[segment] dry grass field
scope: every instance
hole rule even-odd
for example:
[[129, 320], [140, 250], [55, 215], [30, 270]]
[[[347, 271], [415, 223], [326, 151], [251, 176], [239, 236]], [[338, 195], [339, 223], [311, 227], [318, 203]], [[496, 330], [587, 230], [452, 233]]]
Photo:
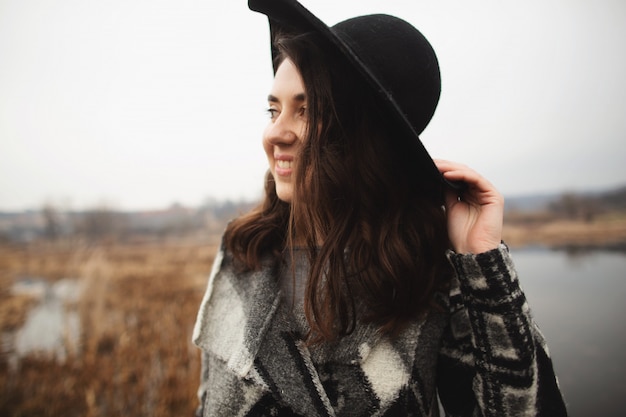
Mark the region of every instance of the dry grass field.
[[510, 216], [505, 219], [505, 226], [503, 232], [503, 239], [510, 247], [522, 247], [532, 245], [540, 245], [548, 247], [579, 248], [626, 247], [626, 213], [610, 213], [603, 216], [600, 216], [592, 221], [572, 220], [557, 218], [546, 217], [539, 214], [534, 214], [529, 217], [520, 217]]
[[[114, 244], [93, 246], [70, 244], [39, 244], [0, 247], [0, 327], [3, 339], [0, 361], [0, 416], [154, 416], [193, 415], [199, 374], [199, 353], [190, 341], [196, 313], [206, 282], [216, 247], [210, 244], [176, 242], [170, 243], [130, 245]], [[67, 277], [75, 278], [80, 282], [81, 296], [74, 304], [65, 307], [77, 313], [81, 323], [78, 344], [68, 344], [64, 360], [53, 357], [50, 352], [34, 352], [20, 358], [7, 340], [24, 322], [30, 309], [37, 301], [33, 295], [12, 293], [12, 286], [22, 277], [40, 277], [53, 283]]]

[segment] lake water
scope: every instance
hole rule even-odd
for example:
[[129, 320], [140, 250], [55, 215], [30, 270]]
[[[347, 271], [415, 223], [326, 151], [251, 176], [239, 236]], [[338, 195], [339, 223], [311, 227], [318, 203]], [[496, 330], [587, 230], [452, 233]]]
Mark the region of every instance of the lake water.
[[63, 363], [69, 353], [76, 353], [79, 347], [80, 319], [76, 306], [82, 290], [78, 279], [64, 278], [52, 284], [45, 280], [34, 277], [20, 277], [11, 289], [14, 294], [27, 294], [39, 301], [28, 313], [24, 325], [15, 331], [9, 332], [2, 335], [3, 348], [2, 352], [8, 354], [8, 361], [11, 367], [15, 368], [21, 357], [31, 354], [44, 354], [49, 357], [53, 357]]
[[626, 254], [617, 252], [601, 251], [578, 253], [540, 249], [511, 250], [523, 286], [535, 318], [547, 340], [559, 380], [571, 417], [624, 417], [626, 411]]

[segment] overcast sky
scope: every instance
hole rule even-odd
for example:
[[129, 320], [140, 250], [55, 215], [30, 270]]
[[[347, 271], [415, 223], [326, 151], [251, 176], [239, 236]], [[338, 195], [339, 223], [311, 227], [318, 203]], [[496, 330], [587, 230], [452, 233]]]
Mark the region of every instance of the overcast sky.
[[[209, 198], [252, 199], [260, 197], [266, 162], [261, 146], [261, 132], [267, 120], [265, 99], [271, 84], [268, 25], [265, 16], [249, 11], [245, 0], [107, 0], [0, 0], [0, 210], [39, 208], [45, 201], [76, 209], [105, 204], [121, 209], [161, 208], [175, 202], [194, 206]], [[421, 138], [432, 156], [462, 161], [486, 175], [506, 195], [608, 188], [626, 183], [626, 2], [619, 0], [475, 0], [369, 0], [302, 0], [303, 4], [329, 24], [357, 15], [380, 12], [396, 15], [414, 24], [430, 40], [439, 57], [443, 81], [440, 105]]]

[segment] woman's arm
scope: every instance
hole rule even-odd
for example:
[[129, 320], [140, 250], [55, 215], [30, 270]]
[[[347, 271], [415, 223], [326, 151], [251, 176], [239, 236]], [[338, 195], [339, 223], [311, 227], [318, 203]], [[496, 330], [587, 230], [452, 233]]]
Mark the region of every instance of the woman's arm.
[[436, 161], [439, 168], [447, 179], [466, 182], [468, 188], [462, 195], [448, 194], [446, 200], [449, 234], [454, 251], [449, 253], [448, 257], [456, 273], [450, 292], [451, 319], [443, 340], [439, 366], [438, 381], [439, 395], [446, 412], [453, 416], [566, 416], [567, 414], [543, 337], [532, 319], [525, 296], [519, 285], [516, 271], [506, 246], [501, 243], [504, 200], [492, 184], [468, 167], [448, 161]]
[[507, 248], [501, 245], [496, 249], [477, 255], [462, 255], [450, 253], [449, 258], [458, 276], [453, 282], [450, 294], [451, 319], [444, 336], [438, 369], [438, 388], [441, 401], [450, 416], [541, 416], [560, 417], [567, 414], [543, 337], [533, 320], [524, 294], [519, 285], [516, 272]]

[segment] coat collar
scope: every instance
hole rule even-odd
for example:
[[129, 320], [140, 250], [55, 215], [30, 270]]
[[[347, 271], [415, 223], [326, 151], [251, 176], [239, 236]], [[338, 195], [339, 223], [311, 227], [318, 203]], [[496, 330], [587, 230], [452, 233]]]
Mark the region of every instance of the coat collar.
[[261, 270], [240, 274], [235, 273], [231, 257], [226, 255], [221, 248], [215, 259], [207, 288], [200, 307], [193, 334], [193, 342], [201, 348], [212, 353], [227, 363], [228, 368], [241, 377], [245, 377], [250, 372], [260, 345], [280, 303], [280, 294], [272, 277], [273, 267], [267, 262]]
[[[270, 325], [279, 326], [281, 332], [293, 334], [297, 339], [296, 317], [282, 302], [277, 279], [279, 272], [275, 262], [265, 261], [261, 270], [244, 273], [235, 273], [232, 258], [220, 250], [216, 257], [207, 288], [203, 298], [194, 328], [193, 340], [196, 345], [215, 354], [222, 359], [227, 361], [229, 368], [242, 377], [248, 374], [260, 347], [267, 337], [267, 331]], [[312, 348], [310, 353], [315, 361], [322, 361], [344, 363], [356, 363], [365, 359], [369, 351], [364, 346], [372, 346], [380, 339], [375, 326], [359, 325], [350, 336], [343, 337], [340, 342]], [[303, 315], [297, 315], [300, 322], [304, 321]], [[272, 337], [278, 336], [275, 332]]]
[[[334, 416], [334, 411], [322, 386], [314, 364], [325, 363], [358, 364], [366, 374], [371, 363], [382, 363], [390, 356], [386, 352], [392, 352], [396, 359], [394, 363], [405, 369], [408, 379], [414, 359], [421, 324], [410, 327], [403, 336], [392, 342], [382, 339], [374, 327], [361, 325], [350, 335], [336, 343], [308, 349], [299, 338], [292, 313], [281, 301], [281, 295], [277, 281], [279, 271], [275, 262], [265, 262], [260, 270], [242, 274], [235, 272], [231, 257], [220, 251], [216, 258], [206, 293], [202, 301], [194, 331], [193, 340], [195, 344], [224, 361], [229, 369], [239, 376], [261, 385], [299, 414], [311, 416]], [[404, 383], [403, 378], [389, 382], [398, 386], [389, 390], [390, 395]], [[372, 361], [366, 361], [372, 355]]]
[[214, 264], [207, 290], [202, 302], [194, 330], [193, 342], [201, 348], [223, 360], [229, 369], [240, 377], [262, 385], [275, 397], [301, 415], [322, 416], [333, 416], [334, 412], [323, 391], [307, 349], [298, 338], [293, 322], [289, 316], [289, 312], [281, 301], [281, 296], [276, 280], [278, 270], [273, 262], [266, 262], [261, 270], [242, 274], [235, 273], [231, 259], [220, 252]]

